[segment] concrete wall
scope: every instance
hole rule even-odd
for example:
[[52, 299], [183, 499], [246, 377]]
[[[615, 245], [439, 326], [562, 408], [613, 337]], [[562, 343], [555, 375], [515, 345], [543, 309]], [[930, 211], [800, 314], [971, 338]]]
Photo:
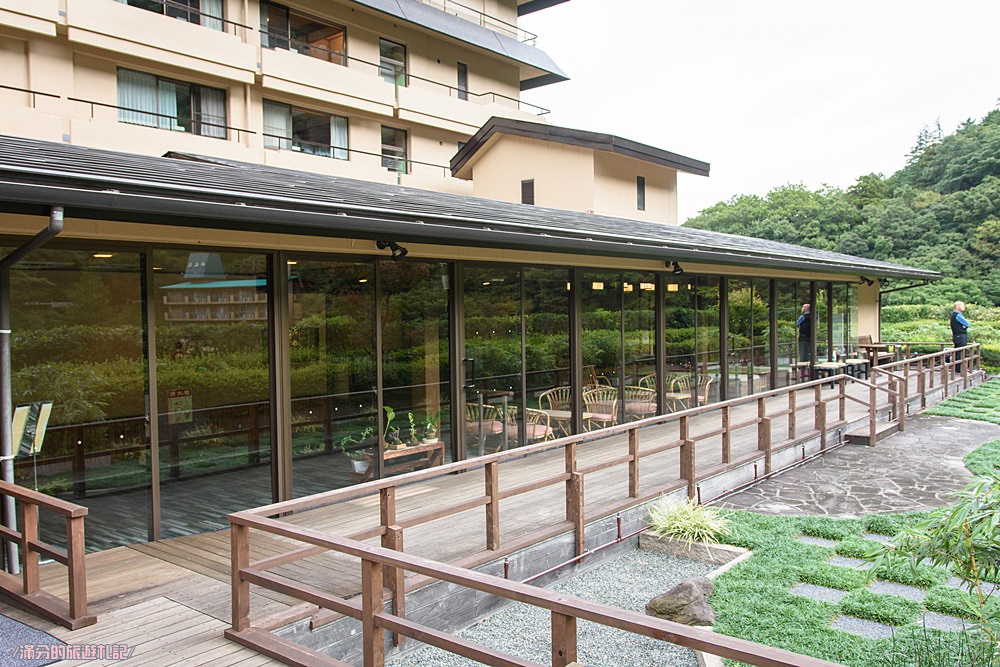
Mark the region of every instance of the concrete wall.
[[[677, 206], [677, 171], [619, 155], [597, 151], [594, 158], [595, 174], [594, 213], [678, 225]], [[645, 210], [637, 210], [637, 176], [645, 177]]]

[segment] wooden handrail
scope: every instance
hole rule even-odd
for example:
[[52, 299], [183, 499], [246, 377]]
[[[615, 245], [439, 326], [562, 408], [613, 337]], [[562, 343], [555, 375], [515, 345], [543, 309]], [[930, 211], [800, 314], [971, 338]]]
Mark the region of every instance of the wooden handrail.
[[[383, 590], [366, 584], [359, 613], [356, 605], [279, 575], [256, 571], [247, 566], [235, 568], [235, 563], [249, 563], [249, 530], [254, 529], [359, 558], [363, 564], [365, 581], [380, 581], [383, 568], [401, 569], [489, 594], [545, 609], [572, 619], [581, 619], [751, 664], [775, 667], [837, 667], [834, 663], [689, 626], [628, 611], [424, 558], [374, 546], [245, 512], [229, 515], [233, 530], [234, 582], [253, 583], [362, 620], [365, 647], [373, 647], [374, 658], [366, 656], [365, 665], [384, 666], [380, 631], [387, 630], [419, 639], [426, 626], [398, 620], [383, 612]], [[226, 637], [260, 650], [250, 629], [248, 606], [238, 602], [234, 607], [233, 628], [226, 631]], [[458, 640], [448, 641], [441, 632], [442, 647], [468, 657]], [[319, 664], [337, 664], [318, 652], [315, 657]], [[516, 661], [514, 656], [490, 656], [488, 652], [481, 652], [482, 659], [502, 658]], [[287, 640], [272, 637], [275, 644], [289, 643], [301, 652], [302, 648]], [[569, 645], [575, 644], [575, 632], [561, 640]], [[486, 662], [491, 665], [524, 663]]]
[[[663, 493], [685, 492], [688, 497], [700, 499], [699, 481], [737, 466], [756, 465], [763, 461], [765, 475], [774, 474], [774, 457], [791, 447], [801, 445], [804, 460], [807, 440], [818, 439], [820, 452], [828, 448], [827, 433], [847, 422], [847, 400], [867, 405], [873, 437], [879, 411], [887, 407], [903, 428], [913, 367], [921, 406], [940, 362], [945, 389], [955, 378], [955, 359], [946, 360], [947, 351], [887, 364], [868, 381], [844, 375], [819, 379], [722, 402], [657, 416], [495, 454], [231, 514], [233, 554], [233, 626], [227, 636], [274, 656], [302, 656], [307, 649], [269, 634], [270, 628], [250, 623], [249, 584], [269, 587], [321, 608], [311, 621], [314, 627], [332, 621], [338, 613], [362, 619], [367, 654], [366, 665], [381, 665], [381, 633], [391, 632], [396, 643], [407, 637], [435, 639], [432, 643], [465, 656], [484, 656], [488, 665], [522, 664], [477, 648], [404, 619], [405, 592], [435, 580], [445, 580], [492, 593], [494, 588], [461, 568], [483, 564], [547, 538], [571, 533], [577, 558], [584, 554], [584, 527], [594, 521], [651, 500]], [[484, 541], [481, 549], [446, 566], [403, 553], [404, 531], [478, 507], [484, 507]], [[361, 559], [365, 573], [361, 605], [348, 606], [338, 597], [287, 581], [265, 570], [317, 555], [327, 549]], [[463, 501], [422, 513], [408, 513], [404, 522], [396, 517], [396, 489], [405, 485], [483, 469], [482, 492], [464, 496]], [[526, 535], [501, 540], [500, 500], [562, 484], [566, 512]], [[284, 521], [280, 517], [374, 495], [380, 496], [379, 525], [338, 537]], [[531, 601], [550, 610], [564, 656], [575, 651], [574, 623], [578, 617], [614, 625], [601, 615], [588, 616], [589, 603], [571, 601], [571, 607], [553, 607], [543, 598]], [[562, 470], [549, 469], [508, 489], [501, 488], [505, 465], [535, 455], [557, 456], [563, 451]], [[250, 565], [248, 553], [251, 528], [310, 544]], [[587, 476], [614, 469], [626, 471], [620, 499], [609, 495], [599, 507], [587, 507], [585, 496]], [[812, 665], [824, 663], [774, 661], [762, 646], [752, 656], [731, 652], [730, 638], [714, 638], [720, 642], [706, 651], [758, 665]], [[662, 469], [663, 457], [676, 456], [678, 477], [640, 486], [641, 463], [656, 455], [648, 464]], [[733, 432], [756, 431], [757, 449], [734, 456], [730, 449]], [[658, 633], [663, 627], [637, 626], [628, 630], [697, 648], [691, 636]], [[978, 368], [979, 356], [972, 345], [961, 369], [967, 387], [970, 369]], [[757, 416], [732, 415], [733, 408], [754, 405]], [[847, 393], [850, 386], [868, 390], [868, 401]], [[342, 665], [320, 654], [309, 656], [319, 664]], [[392, 603], [392, 615], [382, 612], [383, 592]], [[361, 543], [360, 539], [381, 538], [381, 548]], [[640, 449], [645, 433], [654, 433], [655, 441]], [[599, 457], [588, 454], [585, 466], [577, 456], [583, 452], [600, 451]], [[703, 418], [719, 418], [720, 428]], [[382, 583], [381, 587], [370, 585], [369, 576]], [[504, 580], [505, 590], [511, 590], [511, 582]], [[722, 448], [708, 443], [716, 438]], [[404, 581], [404, 571], [415, 575]]]
[[[0, 481], [0, 496], [11, 496], [17, 504], [19, 531], [5, 528], [0, 532], [4, 537], [17, 543], [23, 555], [22, 577], [0, 571], [0, 592], [37, 614], [72, 630], [94, 624], [97, 617], [87, 613], [84, 521], [89, 509], [4, 481]], [[40, 588], [40, 556], [47, 556], [67, 567], [68, 585], [68, 603]], [[64, 517], [66, 521], [67, 546], [65, 550], [41, 541], [38, 535], [38, 509], [54, 512]]]

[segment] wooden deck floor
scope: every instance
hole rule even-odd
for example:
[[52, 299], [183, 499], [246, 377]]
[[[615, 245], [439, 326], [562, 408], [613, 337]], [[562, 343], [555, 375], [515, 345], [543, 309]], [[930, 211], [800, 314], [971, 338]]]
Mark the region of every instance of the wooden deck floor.
[[[172, 665], [177, 664], [239, 665], [243, 666], [280, 664], [223, 638], [230, 619], [230, 550], [228, 530], [110, 549], [86, 555], [90, 613], [98, 615], [98, 624], [72, 632], [0, 602], [0, 612], [49, 633], [70, 644], [127, 644], [135, 648], [131, 658], [121, 662], [80, 661], [72, 664]], [[437, 521], [406, 529], [406, 552], [453, 562], [484, 547], [483, 508], [448, 518], [447, 526]], [[483, 470], [476, 469], [403, 487], [397, 491], [398, 520], [428, 512], [430, 507], [448, 505], [483, 495]], [[565, 519], [565, 503], [562, 485], [557, 484], [501, 503], [502, 542]], [[355, 562], [328, 554], [274, 569], [278, 573], [347, 596], [360, 591], [360, 566]], [[378, 520], [380, 503], [376, 495], [297, 515], [285, 519], [345, 536]], [[563, 471], [563, 454], [559, 450], [505, 463], [501, 483], [507, 488]], [[629, 483], [625, 466], [617, 466], [587, 475], [586, 496], [588, 508], [620, 498]], [[678, 456], [674, 450], [642, 460], [642, 488], [654, 488], [678, 477]], [[256, 587], [251, 607], [254, 619], [286, 608], [292, 600]], [[627, 439], [621, 436], [588, 443], [579, 451], [580, 467], [612, 450], [624, 453]], [[288, 551], [289, 542], [270, 536], [255, 534], [251, 541], [252, 560]], [[43, 589], [65, 596], [65, 569], [52, 563], [43, 567]], [[733, 458], [757, 450], [756, 432], [746, 428], [733, 436]], [[715, 438], [698, 444], [698, 460], [711, 462], [719, 457]], [[642, 432], [642, 442], [655, 443], [658, 438], [676, 438], [676, 432], [662, 426], [662, 435], [651, 429]], [[733, 409], [733, 424], [757, 415], [753, 404]], [[865, 416], [864, 407], [848, 401], [848, 420]], [[777, 420], [774, 439], [781, 439], [784, 426]], [[802, 403], [812, 399], [811, 390], [798, 398]], [[811, 430], [812, 424], [799, 424], [800, 432]], [[692, 432], [698, 432], [698, 421], [693, 421]]]

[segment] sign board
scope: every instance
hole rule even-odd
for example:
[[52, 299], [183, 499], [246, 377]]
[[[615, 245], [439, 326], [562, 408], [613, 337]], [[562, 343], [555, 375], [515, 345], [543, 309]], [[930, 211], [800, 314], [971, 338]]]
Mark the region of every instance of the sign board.
[[192, 414], [193, 406], [192, 390], [188, 388], [168, 390], [168, 423], [173, 424], [190, 423], [193, 418]]
[[12, 443], [16, 449], [15, 457], [34, 456], [40, 453], [47, 425], [52, 409], [52, 401], [44, 401], [16, 406], [13, 419]]

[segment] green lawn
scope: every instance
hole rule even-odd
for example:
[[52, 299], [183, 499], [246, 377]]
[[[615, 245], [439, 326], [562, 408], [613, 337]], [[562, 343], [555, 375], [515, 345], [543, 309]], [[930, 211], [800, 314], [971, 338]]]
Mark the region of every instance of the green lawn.
[[[832, 556], [866, 559], [880, 544], [863, 536], [870, 533], [892, 536], [927, 517], [924, 512], [869, 516], [856, 520], [821, 517], [781, 517], [729, 510], [733, 534], [720, 540], [753, 550], [753, 557], [719, 577], [711, 601], [717, 613], [715, 631], [856, 667], [944, 666], [993, 667], [1000, 665], [1000, 658], [977, 661], [963, 654], [969, 640], [967, 633], [926, 630], [915, 622], [925, 611], [970, 618], [967, 606], [971, 599], [967, 592], [944, 586], [950, 575], [947, 571], [927, 565], [876, 570], [876, 579], [925, 588], [929, 591], [923, 602], [913, 602], [897, 596], [873, 593], [866, 588], [870, 579], [865, 571], [826, 563]], [[928, 412], [1000, 423], [1000, 380], [993, 380], [946, 401]], [[874, 640], [831, 629], [830, 624], [842, 614], [896, 626], [892, 639]], [[1000, 441], [988, 443], [966, 456], [966, 464], [972, 472], [980, 474], [1000, 467]], [[798, 583], [813, 584], [849, 593], [839, 602], [822, 602], [789, 593], [789, 589]], [[801, 535], [838, 541], [835, 546], [827, 547], [797, 541]]]

